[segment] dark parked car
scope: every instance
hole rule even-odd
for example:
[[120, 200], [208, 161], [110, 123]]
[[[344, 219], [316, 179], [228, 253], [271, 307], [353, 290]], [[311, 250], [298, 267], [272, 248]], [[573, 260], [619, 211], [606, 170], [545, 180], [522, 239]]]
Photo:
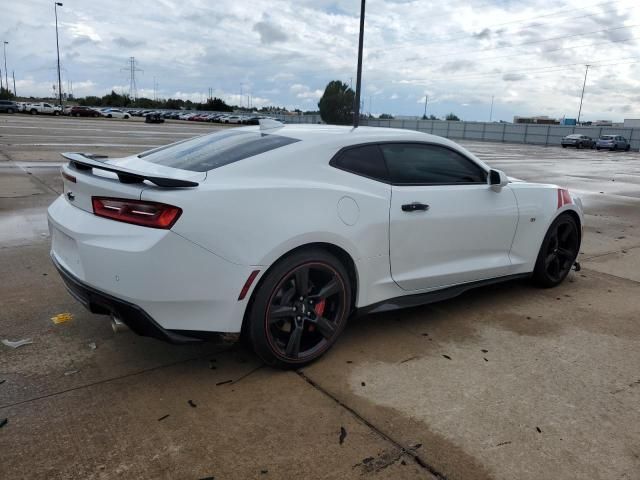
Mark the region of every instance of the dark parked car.
[[621, 150], [630, 151], [630, 144], [625, 137], [618, 135], [602, 135], [597, 139], [596, 146], [597, 150], [603, 149], [616, 150]]
[[69, 114], [70, 116], [81, 117], [98, 117], [102, 115], [99, 112], [91, 108], [84, 106], [75, 106], [70, 109]]
[[578, 149], [583, 148], [595, 148], [595, 141], [590, 137], [585, 135], [577, 134], [572, 134], [566, 136], [562, 138], [561, 143], [562, 147], [565, 148], [570, 146]]
[[20, 107], [19, 106], [16, 102], [7, 100], [0, 100], [0, 112], [10, 113], [14, 113], [20, 111]]
[[145, 115], [145, 123], [164, 123], [164, 119], [160, 113], [153, 112]]

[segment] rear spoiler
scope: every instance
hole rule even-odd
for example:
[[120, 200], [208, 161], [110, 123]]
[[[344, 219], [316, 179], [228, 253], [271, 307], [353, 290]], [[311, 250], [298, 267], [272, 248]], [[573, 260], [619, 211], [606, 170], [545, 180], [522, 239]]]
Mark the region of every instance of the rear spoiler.
[[152, 175], [148, 175], [142, 172], [131, 170], [111, 164], [107, 164], [97, 159], [109, 158], [108, 156], [84, 153], [61, 153], [64, 158], [69, 160], [69, 164], [78, 170], [85, 171], [95, 168], [106, 171], [116, 173], [121, 183], [131, 184], [132, 183], [141, 183], [146, 180], [160, 187], [165, 187], [169, 188], [176, 187], [195, 187], [199, 185], [197, 182], [186, 180], [167, 177], [161, 177]]

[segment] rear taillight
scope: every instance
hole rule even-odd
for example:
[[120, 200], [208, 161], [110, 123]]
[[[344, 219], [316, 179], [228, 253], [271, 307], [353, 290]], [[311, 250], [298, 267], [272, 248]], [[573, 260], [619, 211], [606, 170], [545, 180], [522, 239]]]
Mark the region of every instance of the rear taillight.
[[64, 171], [61, 171], [61, 174], [63, 178], [70, 182], [75, 183], [77, 182], [77, 180], [75, 176], [69, 174]]
[[175, 224], [183, 210], [177, 207], [161, 203], [116, 198], [96, 197], [92, 197], [92, 202], [94, 214], [98, 216], [132, 224], [154, 228], [163, 229], [169, 229]]

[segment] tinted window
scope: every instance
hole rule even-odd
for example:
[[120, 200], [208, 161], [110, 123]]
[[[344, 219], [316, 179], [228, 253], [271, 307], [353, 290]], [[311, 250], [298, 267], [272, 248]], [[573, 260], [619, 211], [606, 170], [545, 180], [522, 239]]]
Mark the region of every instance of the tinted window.
[[195, 138], [162, 147], [142, 153], [138, 157], [150, 162], [174, 168], [202, 172], [207, 171], [297, 142], [298, 140], [284, 136], [257, 132], [225, 131]]
[[388, 181], [388, 173], [383, 158], [377, 145], [367, 145], [358, 147], [350, 148], [341, 152], [330, 164], [336, 167], [359, 175], [383, 181]]
[[385, 144], [381, 146], [392, 181], [397, 184], [444, 184], [467, 183], [486, 183], [486, 172], [477, 165], [460, 154], [450, 149], [434, 145], [402, 144]]

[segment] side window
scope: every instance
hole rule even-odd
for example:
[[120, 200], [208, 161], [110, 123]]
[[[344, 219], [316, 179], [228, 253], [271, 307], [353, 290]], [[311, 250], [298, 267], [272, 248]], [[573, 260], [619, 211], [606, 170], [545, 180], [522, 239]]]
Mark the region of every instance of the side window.
[[450, 149], [435, 145], [405, 144], [382, 144], [381, 148], [393, 183], [398, 184], [455, 184], [486, 183], [486, 173], [481, 167], [462, 155]]
[[334, 167], [359, 175], [385, 182], [389, 182], [389, 177], [384, 160], [377, 145], [365, 145], [346, 149], [339, 153], [330, 163]]

